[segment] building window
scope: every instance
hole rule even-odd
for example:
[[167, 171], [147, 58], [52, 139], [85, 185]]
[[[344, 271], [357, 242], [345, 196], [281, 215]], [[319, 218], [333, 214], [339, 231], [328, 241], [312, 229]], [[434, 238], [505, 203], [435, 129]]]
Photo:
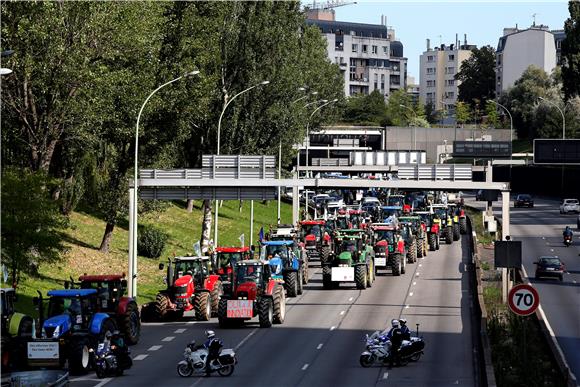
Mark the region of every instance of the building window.
[[446, 86], [454, 86], [455, 84], [455, 80], [446, 80]]
[[454, 74], [455, 70], [454, 67], [446, 67], [445, 72], [445, 74]]
[[559, 41], [556, 41], [556, 47], [557, 49], [561, 49], [561, 45], [562, 41], [561, 40], [557, 40]]
[[427, 87], [435, 87], [436, 85], [436, 81], [434, 80], [427, 80]]
[[385, 88], [385, 75], [383, 74], [381, 74], [381, 90], [384, 90]]
[[352, 44], [352, 52], [355, 52], [355, 54], [358, 50], [358, 44]]
[[378, 47], [374, 45], [372, 47], [372, 54], [377, 54], [378, 52]]
[[428, 67], [427, 70], [427, 74], [434, 74], [436, 73], [436, 69], [431, 67]]
[[429, 62], [433, 62], [434, 60], [434, 56], [431, 55], [427, 57], [427, 61]]
[[368, 51], [368, 46], [366, 45], [362, 45], [362, 51], [363, 53], [367, 53]]
[[388, 46], [382, 46], [383, 50], [383, 53], [387, 55], [388, 55], [389, 51], [389, 50]]
[[448, 55], [448, 60], [450, 61], [454, 61], [455, 57], [454, 55]]

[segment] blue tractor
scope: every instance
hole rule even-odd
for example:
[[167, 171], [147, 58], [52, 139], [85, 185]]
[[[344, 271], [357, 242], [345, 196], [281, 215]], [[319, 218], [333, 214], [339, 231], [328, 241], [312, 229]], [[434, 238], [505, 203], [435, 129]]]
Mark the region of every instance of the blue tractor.
[[82, 374], [90, 370], [92, 354], [98, 343], [103, 341], [107, 332], [113, 332], [117, 330], [116, 321], [106, 313], [97, 313], [98, 301], [96, 289], [66, 289], [48, 291], [49, 298], [48, 303], [47, 317], [45, 320], [42, 295], [35, 297], [33, 301], [38, 307], [42, 331], [37, 333], [37, 338], [33, 338], [28, 344], [28, 365], [53, 365], [57, 363], [63, 368], [68, 360], [68, 367], [71, 373]]
[[269, 261], [272, 271], [272, 278], [283, 281], [286, 290], [289, 297], [295, 297], [303, 292], [303, 282], [305, 278], [304, 271], [309, 269], [300, 255], [300, 250], [293, 240], [277, 240], [275, 241], [266, 241], [261, 244], [261, 259]]

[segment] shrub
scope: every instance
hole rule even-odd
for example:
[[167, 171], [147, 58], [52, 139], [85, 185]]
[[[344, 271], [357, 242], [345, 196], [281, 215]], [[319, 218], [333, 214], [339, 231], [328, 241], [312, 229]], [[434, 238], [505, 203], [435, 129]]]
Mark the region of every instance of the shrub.
[[155, 228], [146, 226], [139, 230], [137, 245], [138, 254], [150, 258], [156, 258], [160, 257], [165, 246], [165, 244], [168, 238], [168, 235], [160, 230]]

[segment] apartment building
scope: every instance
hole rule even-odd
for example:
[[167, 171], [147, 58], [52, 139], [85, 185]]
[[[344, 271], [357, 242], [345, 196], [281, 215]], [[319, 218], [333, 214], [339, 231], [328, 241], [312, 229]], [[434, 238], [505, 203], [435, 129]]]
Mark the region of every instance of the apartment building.
[[420, 57], [420, 94], [419, 99], [424, 104], [431, 104], [437, 110], [448, 110], [453, 108], [457, 101], [459, 81], [455, 79], [455, 75], [460, 71], [462, 62], [471, 56], [471, 52], [476, 46], [467, 44], [467, 38], [464, 34], [464, 44], [460, 44], [457, 38], [455, 43], [447, 45], [442, 44], [438, 47], [431, 48], [429, 39], [427, 39], [426, 51]]
[[381, 19], [381, 24], [370, 24], [343, 22], [334, 20], [334, 13], [317, 11], [308, 14], [307, 24], [317, 26], [327, 41], [327, 52], [330, 61], [339, 65], [341, 72], [344, 77], [344, 92], [347, 97], [358, 94], [369, 94], [375, 90], [380, 91], [386, 98], [393, 92], [399, 89], [406, 90], [407, 66], [407, 60], [403, 53], [403, 44], [396, 39], [394, 30], [386, 26], [386, 18]]
[[561, 61], [561, 44], [565, 37], [564, 30], [556, 30], [550, 31], [548, 26], [534, 24], [529, 28], [521, 30], [517, 26], [514, 28], [504, 28], [503, 32], [503, 36], [499, 38], [498, 46], [496, 52], [496, 94], [499, 95], [514, 85], [515, 81], [520, 78], [523, 73], [530, 65], [534, 65], [545, 70], [549, 75]]

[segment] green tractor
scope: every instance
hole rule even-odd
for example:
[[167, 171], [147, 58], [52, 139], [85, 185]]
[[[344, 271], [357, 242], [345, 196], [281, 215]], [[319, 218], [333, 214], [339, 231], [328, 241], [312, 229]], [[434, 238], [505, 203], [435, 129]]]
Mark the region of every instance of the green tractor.
[[415, 246], [416, 247], [415, 252], [411, 251], [410, 250], [409, 254], [414, 254], [414, 260], [415, 262], [417, 257], [421, 258], [427, 256], [428, 246], [428, 241], [426, 229], [426, 225], [423, 221], [420, 216], [404, 216], [398, 218], [400, 224], [407, 225], [410, 229], [416, 241]]
[[329, 289], [338, 287], [341, 282], [355, 282], [357, 289], [365, 289], [371, 286], [375, 278], [374, 253], [373, 247], [367, 244], [367, 235], [365, 230], [357, 229], [350, 229], [348, 230], [339, 230], [335, 231], [334, 239], [335, 251], [331, 261], [322, 265], [323, 273], [323, 288]]
[[431, 211], [434, 215], [434, 222], [439, 222], [439, 237], [445, 240], [446, 244], [452, 244], [454, 239], [453, 234], [453, 217], [449, 214], [448, 205], [444, 204], [432, 204], [430, 208]]
[[0, 288], [1, 300], [1, 329], [2, 367], [3, 371], [6, 370], [17, 369], [21, 366], [20, 362], [22, 358], [26, 353], [26, 340], [32, 337], [33, 327], [33, 320], [31, 317], [15, 311], [14, 304], [17, 298], [14, 288]]

